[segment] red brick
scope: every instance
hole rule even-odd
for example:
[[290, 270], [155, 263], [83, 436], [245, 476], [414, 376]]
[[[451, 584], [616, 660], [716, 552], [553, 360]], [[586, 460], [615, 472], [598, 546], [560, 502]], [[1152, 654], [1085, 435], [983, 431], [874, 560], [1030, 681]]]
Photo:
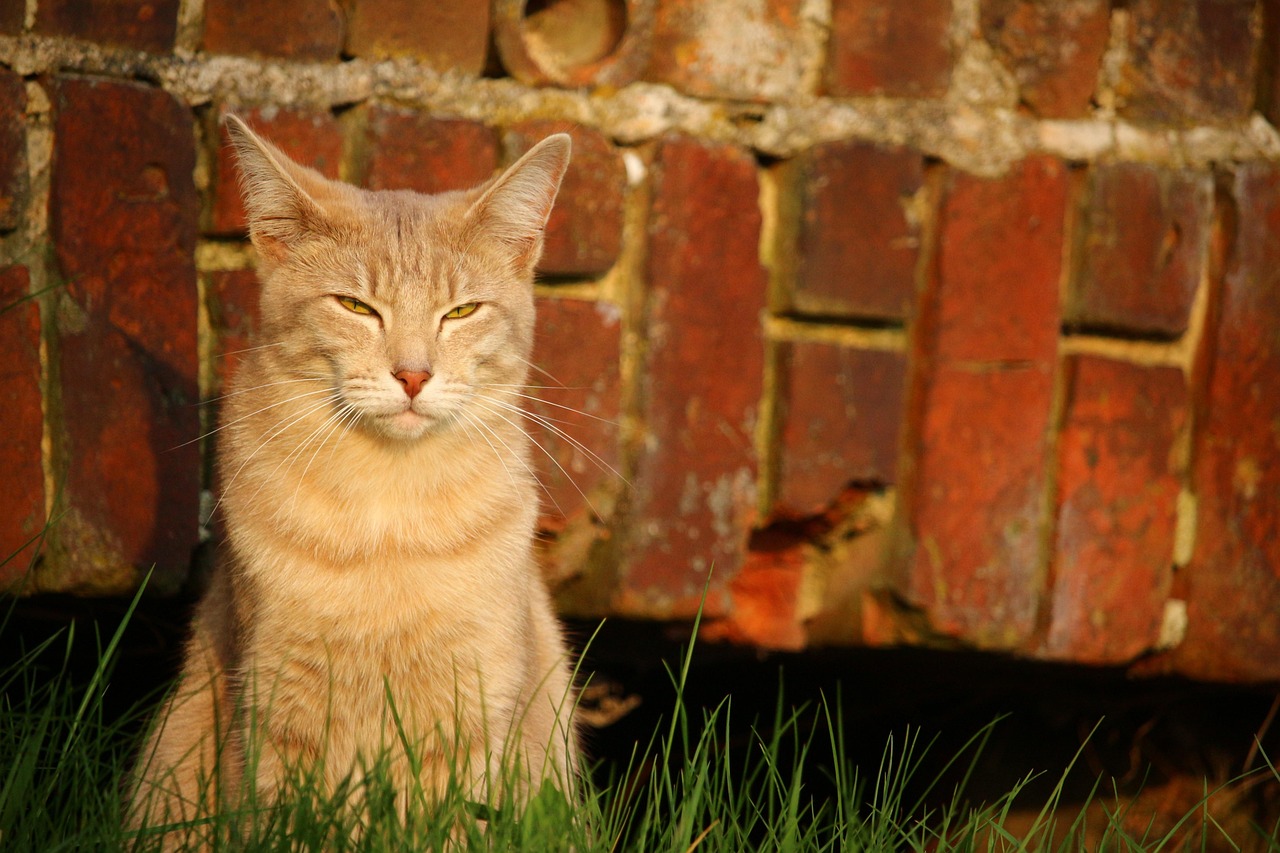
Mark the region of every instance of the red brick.
[[484, 68], [488, 43], [490, 12], [489, 3], [460, 0], [425, 2], [418, 0], [345, 0], [347, 17], [346, 54], [373, 59], [410, 56], [437, 72], [457, 70], [477, 76]]
[[368, 112], [364, 143], [364, 185], [371, 189], [410, 189], [426, 193], [433, 193], [470, 188], [491, 178], [499, 163], [498, 138], [493, 130], [481, 124], [467, 120], [433, 118], [429, 114], [375, 107]]
[[176, 35], [179, 0], [42, 0], [37, 6], [34, 31], [43, 35], [64, 36], [158, 53], [168, 52], [172, 49]]
[[254, 346], [259, 325], [259, 286], [255, 272], [250, 269], [211, 272], [207, 274], [208, 288], [207, 295], [208, 309], [215, 340], [215, 358], [214, 373], [217, 380], [217, 388], [223, 387], [227, 379], [234, 375], [246, 349]]
[[1260, 62], [1261, 32], [1255, 25], [1256, 3], [1252, 0], [1133, 0], [1129, 5], [1128, 58], [1116, 88], [1121, 102], [1120, 115], [1137, 121], [1182, 124], [1238, 121], [1247, 118], [1254, 104], [1254, 90]]
[[855, 349], [822, 343], [794, 342], [780, 345], [779, 479], [773, 513], [789, 516], [812, 516], [826, 511], [851, 483], [894, 484], [906, 385], [906, 358], [902, 353]]
[[0, 231], [12, 230], [19, 224], [28, 188], [25, 125], [26, 91], [23, 79], [18, 75], [5, 69], [0, 69]]
[[744, 4], [729, 0], [658, 0], [655, 15], [649, 78], [698, 97], [729, 98], [750, 101], [790, 100], [802, 91], [809, 47], [805, 42], [802, 8], [805, 0], [766, 0], [758, 3]]
[[543, 255], [538, 266], [539, 272], [549, 275], [600, 275], [612, 267], [621, 251], [624, 195], [626, 180], [625, 170], [620, 153], [601, 133], [566, 122], [538, 121], [524, 123], [512, 129], [509, 139], [513, 159], [552, 133], [568, 132], [573, 140], [572, 159], [548, 223]]
[[543, 528], [559, 530], [567, 520], [587, 512], [607, 520], [608, 511], [621, 485], [618, 451], [618, 423], [620, 416], [620, 311], [609, 303], [550, 298], [538, 300], [538, 323], [529, 391], [537, 400], [525, 401], [513, 396], [511, 404], [522, 405], [550, 425], [531, 430], [544, 452], [534, 451], [534, 461], [544, 487]]
[[707, 605], [710, 614], [723, 607], [725, 586], [739, 572], [754, 514], [757, 462], [754, 444], [763, 373], [761, 314], [765, 306], [766, 276], [757, 259], [761, 224], [754, 158], [742, 150], [675, 137], [661, 142], [653, 169], [653, 205], [649, 231], [647, 278], [649, 283], [647, 347], [642, 375], [643, 421], [649, 429], [634, 482], [631, 528], [624, 550], [616, 610], [636, 615], [689, 615], [698, 605], [710, 570], [714, 569]]
[[1165, 171], [1145, 164], [1129, 163], [1095, 166], [1091, 173], [1079, 249], [1080, 266], [1068, 296], [1066, 321], [1078, 327], [1175, 337], [1186, 330], [1208, 242], [1213, 202], [1213, 179], [1205, 174]]
[[923, 157], [907, 149], [887, 149], [861, 142], [835, 142], [817, 146], [797, 162], [801, 215], [796, 253], [797, 272], [793, 308], [801, 313], [903, 322], [910, 314], [914, 304], [920, 243], [919, 222], [908, 212], [923, 183]]
[[1013, 74], [1018, 84], [1022, 102], [1039, 116], [1050, 118], [1081, 118], [1088, 116], [1102, 58], [1109, 38], [1110, 4], [1105, 0], [1070, 0], [1066, 2], [1044, 3], [1033, 0], [981, 0], [981, 25], [984, 36], [994, 48], [998, 58]]
[[953, 175], [941, 208], [936, 280], [915, 330], [917, 351], [908, 452], [912, 462], [902, 474], [903, 509], [898, 534], [904, 596], [924, 610], [936, 631], [982, 646], [1013, 648], [1024, 642], [1034, 627], [1045, 563], [1042, 546], [1048, 440], [1060, 317], [1058, 299], [1068, 180], [1061, 162], [1037, 156], [1019, 164], [1005, 177], [990, 179]]
[[42, 452], [43, 419], [40, 358], [40, 319], [37, 302], [24, 300], [29, 290], [28, 273], [25, 267], [15, 266], [0, 270], [0, 433], [5, 437], [0, 443], [0, 469], [3, 473], [4, 488], [0, 490], [0, 589], [5, 589], [22, 580], [39, 550], [38, 538], [45, 522], [45, 497]]
[[338, 58], [344, 43], [344, 21], [337, 5], [330, 0], [259, 0], [250, 4], [239, 0], [204, 0], [205, 23], [203, 48], [210, 53], [237, 54], [320, 60]]
[[159, 585], [182, 579], [196, 542], [199, 487], [196, 320], [197, 302], [193, 259], [198, 208], [194, 179], [194, 131], [191, 113], [170, 94], [140, 85], [70, 78], [57, 80], [53, 91], [55, 144], [50, 203], [54, 248], [67, 287], [59, 313], [62, 432], [59, 441], [66, 469], [65, 497], [70, 511], [57, 524], [64, 588], [120, 588], [136, 580], [132, 572], [156, 565]]
[[25, 24], [26, 0], [0, 0], [0, 34], [9, 35], [18, 35], [22, 33]]
[[1280, 420], [1280, 245], [1274, 237], [1280, 230], [1280, 171], [1274, 164], [1256, 163], [1239, 167], [1235, 182], [1238, 228], [1234, 259], [1225, 276], [1219, 320], [1208, 332], [1208, 388], [1194, 451], [1193, 486], [1198, 499], [1196, 543], [1191, 563], [1180, 572], [1189, 609], [1186, 640], [1173, 652], [1177, 667], [1192, 677], [1220, 680], [1274, 680], [1280, 678], [1280, 542], [1280, 447], [1277, 437]]
[[1190, 416], [1187, 386], [1182, 371], [1174, 368], [1145, 367], [1091, 356], [1078, 356], [1067, 359], [1065, 416], [1059, 442], [1058, 514], [1053, 572], [1052, 613], [1044, 655], [1087, 664], [1123, 664], [1157, 646], [1165, 603], [1171, 591], [1177, 496], [1181, 487], [1174, 450]]
[[593, 85], [622, 86], [634, 81], [645, 71], [648, 61], [652, 35], [655, 0], [617, 0], [577, 2], [539, 3], [526, 0], [495, 0], [493, 7], [493, 40], [503, 68], [519, 81], [532, 85], [554, 84], [569, 87]]
[[772, 650], [798, 650], [805, 647], [807, 636], [798, 611], [798, 603], [805, 567], [803, 550], [799, 547], [753, 550], [746, 554], [741, 569], [729, 584], [731, 607], [726, 617], [704, 622], [700, 638], [712, 641], [729, 641]]
[[1274, 126], [1280, 125], [1280, 82], [1277, 63], [1280, 59], [1280, 0], [1262, 0], [1263, 42], [1261, 50], [1262, 59], [1255, 108]]
[[[256, 108], [237, 113], [261, 134], [298, 162], [313, 168], [330, 178], [338, 178], [343, 151], [343, 140], [340, 127], [331, 113], [273, 107]], [[226, 130], [220, 126], [217, 136], [218, 146], [215, 158], [215, 176], [208, 233], [217, 235], [238, 236], [246, 233], [247, 223], [234, 153]], [[223, 115], [229, 110], [223, 109], [219, 113]]]
[[946, 93], [950, 80], [952, 59], [950, 42], [951, 0], [918, 0], [909, 4], [891, 0], [834, 0], [825, 82], [828, 93], [835, 96], [883, 95], [897, 97], [939, 97]]

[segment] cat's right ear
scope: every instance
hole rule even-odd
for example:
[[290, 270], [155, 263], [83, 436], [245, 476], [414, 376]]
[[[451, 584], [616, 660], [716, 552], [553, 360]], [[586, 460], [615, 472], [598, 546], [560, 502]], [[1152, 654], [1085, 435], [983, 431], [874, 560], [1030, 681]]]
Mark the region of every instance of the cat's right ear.
[[241, 190], [244, 198], [251, 240], [262, 257], [276, 263], [284, 261], [298, 245], [310, 237], [330, 230], [329, 218], [324, 209], [326, 197], [333, 193], [333, 184], [318, 173], [293, 161], [276, 147], [259, 136], [237, 115], [226, 114], [224, 123], [237, 157]]

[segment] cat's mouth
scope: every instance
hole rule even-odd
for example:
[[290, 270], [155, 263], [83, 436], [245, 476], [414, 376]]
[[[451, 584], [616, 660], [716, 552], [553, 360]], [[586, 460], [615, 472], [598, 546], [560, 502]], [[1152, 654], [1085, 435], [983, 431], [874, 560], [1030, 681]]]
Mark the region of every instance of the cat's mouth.
[[433, 415], [416, 411], [412, 408], [407, 408], [397, 413], [383, 415], [379, 420], [384, 431], [394, 437], [409, 440], [416, 439], [439, 424], [440, 419]]

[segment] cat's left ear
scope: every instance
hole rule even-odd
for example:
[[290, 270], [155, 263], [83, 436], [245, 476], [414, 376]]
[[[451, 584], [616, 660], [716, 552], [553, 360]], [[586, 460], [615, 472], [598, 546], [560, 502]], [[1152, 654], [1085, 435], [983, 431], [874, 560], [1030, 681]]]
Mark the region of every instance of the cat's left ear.
[[517, 265], [523, 272], [531, 272], [541, 254], [545, 228], [571, 155], [571, 140], [567, 134], [559, 133], [546, 138], [524, 155], [491, 185], [468, 210], [466, 218], [491, 238], [511, 250]]

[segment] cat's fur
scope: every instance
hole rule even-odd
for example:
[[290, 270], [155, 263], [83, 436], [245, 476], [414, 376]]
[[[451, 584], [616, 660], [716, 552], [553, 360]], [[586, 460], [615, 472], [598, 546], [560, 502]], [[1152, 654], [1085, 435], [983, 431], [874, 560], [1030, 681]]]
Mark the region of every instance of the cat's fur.
[[[261, 345], [246, 354], [223, 403], [219, 466], [228, 548], [196, 613], [181, 680], [140, 755], [132, 808], [134, 824], [191, 819], [229, 805], [251, 788], [268, 803], [291, 770], [319, 768], [326, 786], [363, 771], [380, 752], [391, 757], [391, 776], [402, 789], [412, 786], [402, 736], [421, 762], [420, 782], [430, 797], [455, 774], [476, 800], [500, 796], [486, 788], [486, 774], [522, 766], [530, 788], [547, 779], [570, 786], [574, 766], [573, 699], [565, 648], [532, 552], [538, 493], [513, 395], [526, 380], [534, 330], [533, 268], [541, 252], [544, 228], [571, 153], [567, 135], [545, 139], [496, 180], [474, 190], [429, 196], [408, 192], [368, 192], [327, 179], [293, 162], [233, 116], [226, 123], [239, 160], [251, 236], [260, 258]], [[468, 316], [446, 318], [451, 310], [476, 303]], [[344, 296], [376, 312], [356, 314]]]

